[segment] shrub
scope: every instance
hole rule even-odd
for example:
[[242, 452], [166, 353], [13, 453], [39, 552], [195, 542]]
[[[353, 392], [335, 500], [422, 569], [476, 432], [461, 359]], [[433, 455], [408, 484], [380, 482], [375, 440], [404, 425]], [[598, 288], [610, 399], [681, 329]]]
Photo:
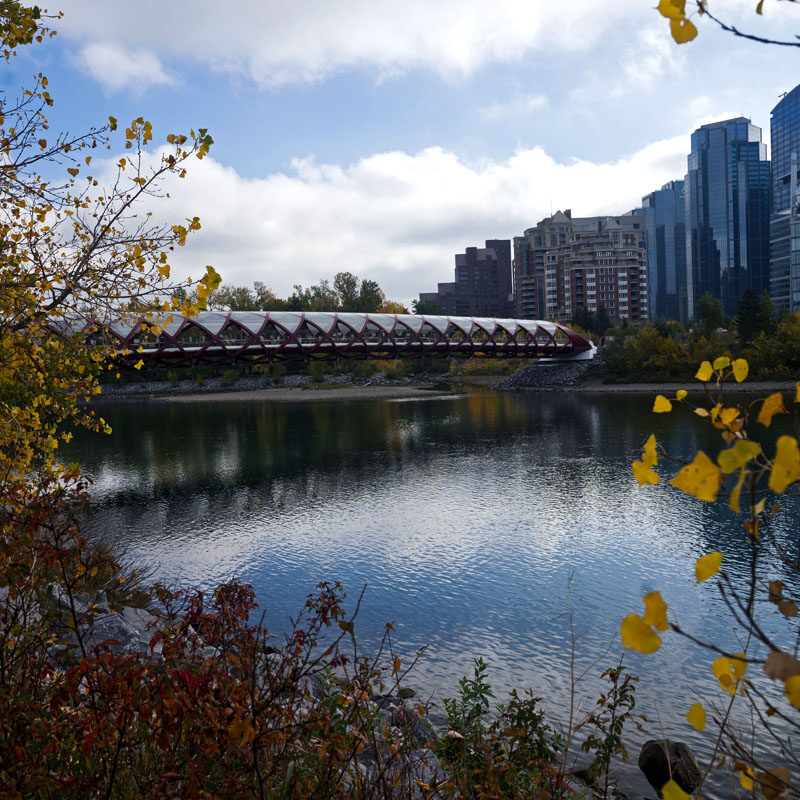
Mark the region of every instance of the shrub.
[[177, 387], [179, 384], [179, 379], [177, 373], [173, 371], [168, 371], [166, 376], [168, 380], [172, 387]]
[[220, 380], [222, 386], [227, 387], [231, 386], [239, 379], [240, 375], [238, 370], [234, 369], [228, 369], [223, 371]]

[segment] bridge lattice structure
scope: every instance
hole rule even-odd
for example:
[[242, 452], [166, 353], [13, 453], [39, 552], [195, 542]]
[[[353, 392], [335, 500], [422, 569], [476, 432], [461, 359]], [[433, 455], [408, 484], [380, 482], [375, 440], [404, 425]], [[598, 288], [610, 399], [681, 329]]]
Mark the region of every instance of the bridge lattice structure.
[[132, 363], [141, 360], [150, 366], [187, 366], [240, 361], [276, 361], [442, 357], [541, 357], [562, 359], [591, 358], [596, 350], [590, 340], [555, 321], [371, 313], [307, 312], [206, 311], [191, 317], [176, 313], [165, 316], [127, 316], [102, 324], [89, 320], [54, 320], [50, 325], [62, 334], [83, 334], [88, 343], [104, 343], [116, 348], [118, 361]]

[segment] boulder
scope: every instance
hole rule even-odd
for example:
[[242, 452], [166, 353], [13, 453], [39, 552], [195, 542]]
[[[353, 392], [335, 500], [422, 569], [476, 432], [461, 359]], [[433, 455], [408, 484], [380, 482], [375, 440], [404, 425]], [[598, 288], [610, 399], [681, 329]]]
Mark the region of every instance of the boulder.
[[638, 761], [638, 765], [652, 787], [659, 792], [665, 783], [671, 778], [686, 792], [691, 794], [699, 784], [701, 777], [701, 773], [694, 755], [689, 746], [681, 742], [676, 742], [666, 740], [648, 740], [642, 747]]

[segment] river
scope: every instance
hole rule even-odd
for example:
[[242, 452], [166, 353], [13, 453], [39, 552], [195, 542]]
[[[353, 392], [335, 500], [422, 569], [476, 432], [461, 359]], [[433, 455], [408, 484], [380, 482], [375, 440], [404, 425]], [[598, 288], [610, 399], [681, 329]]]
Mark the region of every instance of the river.
[[[452, 695], [477, 656], [486, 659], [498, 699], [512, 687], [534, 689], [555, 723], [564, 724], [570, 689], [569, 587], [571, 582], [577, 669], [590, 671], [576, 690], [586, 710], [603, 686], [598, 674], [620, 658], [619, 623], [628, 612], [643, 612], [642, 595], [658, 588], [684, 628], [729, 645], [736, 637], [712, 584], [696, 585], [693, 562], [706, 551], [721, 549], [730, 573], [745, 565], [750, 550], [739, 519], [720, 504], [705, 505], [662, 484], [639, 489], [630, 468], [651, 431], [673, 455], [691, 457], [698, 448], [717, 453], [719, 434], [685, 410], [654, 416], [651, 396], [578, 393], [501, 394], [477, 390], [432, 392], [426, 399], [277, 403], [232, 399], [221, 402], [122, 401], [102, 403], [100, 412], [113, 428], [112, 436], [77, 435], [65, 455], [79, 462], [95, 484], [85, 527], [91, 535], [110, 535], [123, 543], [131, 560], [150, 564], [158, 580], [207, 588], [235, 577], [252, 584], [270, 629], [283, 632], [319, 580], [340, 580], [352, 600], [367, 586], [356, 627], [363, 648], [375, 647], [386, 621], [394, 622], [396, 645], [406, 660], [423, 645], [428, 649], [407, 682], [424, 697]], [[637, 708], [649, 717], [644, 731], [629, 730], [633, 763], [643, 739], [668, 736], [690, 742], [700, 757], [709, 752], [710, 735], [690, 729], [684, 717], [693, 701], [724, 703], [709, 667], [712, 656], [672, 634], [658, 652], [648, 656], [626, 652], [625, 665], [640, 678]], [[793, 514], [783, 516], [776, 531], [789, 545]], [[629, 784], [641, 784], [632, 765], [622, 772]], [[715, 791], [728, 793], [719, 778]]]

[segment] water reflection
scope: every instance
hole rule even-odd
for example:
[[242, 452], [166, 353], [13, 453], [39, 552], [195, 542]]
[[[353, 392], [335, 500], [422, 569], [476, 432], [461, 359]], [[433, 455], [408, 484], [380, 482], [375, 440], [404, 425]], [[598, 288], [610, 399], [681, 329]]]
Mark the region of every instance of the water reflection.
[[[739, 521], [723, 507], [703, 505], [659, 486], [639, 491], [629, 469], [651, 431], [675, 454], [686, 456], [701, 448], [716, 451], [716, 433], [674, 414], [653, 416], [649, 397], [570, 394], [503, 395], [479, 392], [415, 402], [366, 401], [298, 404], [129, 402], [110, 404], [101, 411], [114, 427], [113, 437], [77, 436], [69, 454], [95, 479], [95, 498], [86, 524], [92, 534], [111, 532], [125, 541], [132, 556], [154, 564], [161, 578], [206, 586], [237, 576], [253, 584], [272, 628], [283, 628], [319, 579], [341, 580], [352, 596], [369, 586], [359, 624], [365, 642], [376, 641], [386, 620], [394, 620], [402, 650], [430, 645], [416, 678], [418, 688], [452, 692], [477, 655], [489, 659], [493, 683], [501, 689], [530, 686], [560, 714], [569, 690], [566, 664], [570, 645], [566, 588], [572, 579], [579, 666], [589, 664], [617, 635], [621, 616], [642, 609], [641, 596], [658, 587], [687, 628], [735, 641], [711, 588], [694, 584], [693, 561], [709, 549], [723, 549], [727, 564], [746, 561], [749, 551]], [[665, 734], [692, 740], [682, 715], [695, 699], [715, 696], [707, 658], [672, 636], [668, 647], [649, 657], [626, 655], [626, 662], [643, 678], [640, 696], [646, 707], [657, 703]], [[615, 643], [603, 666], [615, 662], [620, 649]], [[595, 695], [600, 685], [592, 677], [584, 691]], [[789, 530], [777, 531], [788, 543]]]

